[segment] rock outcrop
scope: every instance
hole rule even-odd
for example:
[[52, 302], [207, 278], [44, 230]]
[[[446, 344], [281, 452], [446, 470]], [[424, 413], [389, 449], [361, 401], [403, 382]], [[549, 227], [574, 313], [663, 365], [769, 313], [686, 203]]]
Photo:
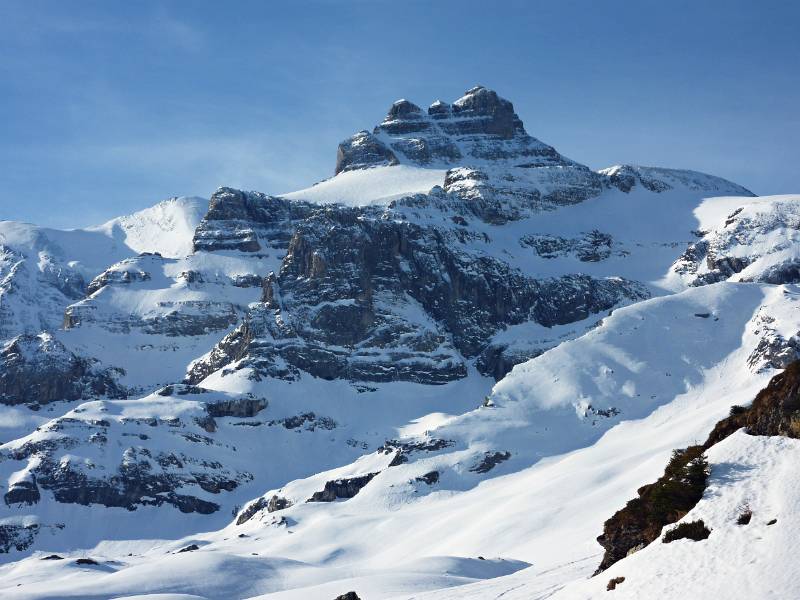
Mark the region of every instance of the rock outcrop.
[[730, 213], [724, 220], [708, 231], [698, 232], [700, 239], [690, 245], [672, 267], [673, 271], [682, 277], [689, 285], [698, 286], [726, 280], [783, 284], [800, 282], [800, 254], [797, 243], [800, 239], [800, 207], [793, 197], [777, 197], [768, 201], [750, 201], [746, 198], [741, 198], [741, 205]]
[[51, 334], [45, 332], [38, 335], [24, 335], [16, 337], [0, 348], [0, 403], [9, 405], [24, 404], [40, 405], [60, 400], [77, 400], [104, 396], [115, 398], [125, 397], [128, 391], [116, 381], [121, 373], [119, 369], [102, 368], [95, 360], [80, 357], [70, 351]]
[[680, 188], [692, 190], [711, 196], [729, 195], [734, 196], [754, 196], [753, 192], [739, 185], [722, 178], [690, 170], [632, 165], [617, 165], [598, 171], [605, 179], [604, 183], [614, 187], [626, 193], [639, 186], [651, 192], [660, 193], [676, 188]]
[[310, 214], [314, 209], [313, 205], [270, 196], [256, 192], [248, 192], [222, 187], [211, 196], [208, 212], [196, 230], [193, 243], [195, 251], [236, 250], [249, 253], [259, 253], [276, 249], [284, 249], [288, 243], [295, 225]]
[[800, 361], [794, 361], [781, 373], [773, 377], [766, 388], [759, 392], [750, 407], [732, 407], [730, 416], [718, 422], [703, 444], [675, 451], [662, 477], [654, 483], [646, 485], [638, 490], [638, 496], [605, 522], [603, 534], [597, 538], [606, 551], [596, 574], [658, 538], [663, 527], [680, 519], [703, 497], [708, 471], [702, 453], [743, 427], [749, 435], [778, 436], [800, 438]]
[[331, 502], [340, 499], [348, 499], [357, 495], [378, 473], [370, 473], [365, 475], [355, 477], [339, 479], [326, 482], [323, 490], [314, 493], [306, 502]]
[[[10, 480], [4, 497], [6, 505], [32, 505], [40, 502], [40, 490], [47, 490], [57, 503], [119, 507], [132, 511], [142, 506], [170, 505], [185, 513], [209, 514], [219, 510], [221, 504], [211, 499], [222, 493], [232, 491], [253, 478], [252, 474], [225, 464], [236, 464], [236, 447], [212, 437], [217, 428], [214, 419], [251, 417], [267, 406], [266, 401], [249, 395], [231, 395], [177, 384], [137, 401], [136, 417], [124, 416], [130, 404], [125, 401], [104, 400], [81, 404], [66, 415], [47, 422], [27, 437], [5, 444], [0, 451], [0, 460], [19, 463], [24, 466]], [[202, 418], [211, 418], [212, 428]]]

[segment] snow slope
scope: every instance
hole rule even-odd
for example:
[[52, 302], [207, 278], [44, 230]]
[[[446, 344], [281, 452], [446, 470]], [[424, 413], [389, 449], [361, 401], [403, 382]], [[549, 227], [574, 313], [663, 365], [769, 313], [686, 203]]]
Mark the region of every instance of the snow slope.
[[[279, 586], [254, 583], [245, 590], [218, 587], [217, 598], [269, 593], [324, 599], [352, 587], [383, 597], [468, 583], [473, 577], [446, 573], [481, 556], [534, 565], [500, 580], [530, 576], [532, 586], [560, 586], [593, 570], [600, 557], [594, 538], [603, 522], [640, 484], [658, 474], [669, 451], [698, 437], [733, 403], [746, 403], [768, 376], [770, 369], [753, 376], [749, 358], [765, 335], [788, 340], [800, 327], [793, 314], [794, 287], [723, 284], [696, 289], [618, 310], [599, 327], [516, 368], [491, 394], [493, 407], [455, 416], [481, 403], [489, 382], [477, 377], [420, 394], [424, 386], [389, 384], [364, 393], [346, 382], [336, 384], [305, 378], [299, 382], [257, 381], [245, 371], [212, 374], [202, 385], [225, 392], [252, 393], [269, 397], [268, 419], [288, 418], [310, 409], [341, 424], [341, 430], [301, 432], [295, 452], [281, 430], [255, 429], [243, 438], [240, 427], [223, 423], [211, 439], [241, 448], [239, 456], [211, 453], [228, 468], [252, 471], [261, 451], [280, 458], [303, 452], [303, 462], [270, 461], [237, 493], [204, 496], [225, 506], [216, 519], [177, 516], [172, 508], [109, 509], [110, 520], [91, 525], [94, 509], [74, 506], [70, 520], [83, 531], [50, 529], [62, 507], [37, 512], [43, 526], [42, 547], [63, 553], [77, 546], [91, 548], [100, 540], [119, 540], [91, 552], [120, 563], [121, 592], [197, 590], [187, 582], [194, 570], [145, 584], [136, 571], [162, 554], [163, 543], [174, 549], [193, 541], [151, 543], [140, 539], [170, 532], [170, 537], [221, 525], [235, 504], [242, 505], [272, 484], [297, 504], [285, 511], [288, 525], [270, 526], [276, 515], [263, 515], [229, 532], [190, 538], [205, 542], [202, 552], [219, 552], [225, 565], [234, 557], [268, 553], [280, 566], [270, 577], [287, 579]], [[653, 283], [683, 245], [671, 237], [696, 225], [693, 211], [699, 201], [677, 190], [661, 193], [611, 190], [597, 198], [499, 228], [473, 223], [476, 230], [495, 237], [483, 250], [508, 256], [528, 272], [553, 274], [581, 269], [600, 275], [622, 271]], [[132, 272], [129, 283], [104, 286], [88, 301], [97, 320], [63, 333], [87, 349], [104, 347], [106, 355], [122, 362], [131, 352], [101, 328], [120, 323], [118, 315], [163, 318], [165, 303], [223, 299], [242, 306], [259, 292], [229, 285], [231, 278], [252, 273], [255, 259], [227, 253], [201, 253], [182, 259], [140, 257], [109, 269], [111, 280]], [[602, 224], [628, 251], [597, 262], [583, 262], [573, 253], [546, 259], [518, 242], [529, 233], [580, 237], [592, 225]], [[157, 375], [163, 380], [202, 349], [185, 341], [153, 352], [157, 336], [129, 335], [131, 347], [142, 347], [154, 362], [128, 361], [135, 378]], [[388, 437], [453, 439], [452, 448], [387, 469], [392, 454], [373, 454], [347, 464]], [[303, 503], [329, 480], [377, 471], [383, 471], [354, 499], [329, 505]], [[578, 335], [595, 321], [537, 333], [513, 327], [497, 335], [501, 342], [547, 334], [558, 341]], [[488, 452], [512, 454], [485, 474], [472, 471]], [[144, 398], [141, 409], [151, 417], [171, 418], [175, 411]], [[88, 421], [106, 419], [96, 405], [86, 405], [77, 416]], [[417, 560], [429, 556], [447, 557], [439, 567], [421, 571]], [[301, 561], [305, 575], [290, 577], [284, 561]], [[416, 479], [435, 469], [440, 480], [431, 486]], [[240, 567], [255, 582], [261, 577], [258, 564]], [[47, 597], [49, 583], [41, 582], [29, 597]], [[57, 593], [85, 597], [89, 588], [79, 587]], [[441, 219], [443, 215], [421, 211], [414, 219]], [[559, 516], [567, 511], [575, 515], [568, 530]], [[411, 557], [406, 571], [397, 564], [397, 555]], [[202, 286], [181, 274], [200, 272]], [[366, 534], [380, 523], [382, 534], [377, 539]], [[25, 466], [8, 462], [9, 477]], [[65, 456], [96, 459], [76, 449]], [[600, 477], [605, 483], [598, 487], [597, 464], [607, 464]], [[777, 321], [758, 320], [759, 309]], [[142, 556], [133, 561], [126, 558], [131, 549]], [[8, 581], [34, 581], [27, 570], [22, 578]], [[98, 585], [89, 570], [86, 586]], [[661, 229], [649, 218], [661, 214]], [[24, 508], [14, 512], [16, 520], [27, 514]], [[684, 415], [687, 404], [698, 410]], [[57, 570], [47, 576], [60, 582]], [[146, 513], [149, 526], [139, 525]]]
[[[529, 568], [457, 589], [458, 597], [542, 597], [592, 573], [602, 552], [594, 540], [606, 518], [632, 496], [638, 486], [658, 476], [671, 450], [701, 439], [732, 404], [747, 404], [775, 371], [760, 369], [759, 341], [772, 334], [789, 336], [800, 329], [798, 287], [721, 283], [619, 309], [598, 328], [517, 368], [491, 392], [494, 408], [482, 408], [459, 417], [440, 417], [420, 439], [449, 439], [454, 443], [441, 451], [409, 453], [409, 462], [387, 468], [392, 453], [370, 453], [348, 466], [285, 485], [276, 492], [297, 504], [276, 513], [261, 512], [245, 524], [172, 542], [121, 542], [69, 553], [70, 557], [89, 555], [101, 561], [100, 567], [76, 570], [71, 561], [41, 563], [42, 554], [0, 568], [0, 585], [11, 588], [24, 581], [19, 598], [105, 598], [99, 590], [114, 582], [113, 594], [188, 592], [207, 598], [242, 598], [258, 594], [266, 598], [329, 598], [353, 588], [370, 598], [409, 597], [456, 583], [468, 583], [469, 576], [446, 580], [457, 565], [481, 556]], [[353, 499], [331, 503], [303, 502], [330, 479], [380, 471]], [[234, 568], [240, 576], [200, 589], [196, 573], [211, 568]], [[511, 452], [511, 457], [484, 474], [469, 470], [490, 450]], [[415, 479], [435, 469], [441, 475], [433, 486]], [[165, 554], [194, 543], [200, 550], [166, 558]], [[151, 575], [166, 560], [173, 565], [169, 577]], [[605, 416], [588, 408], [618, 408], [621, 414]], [[430, 598], [452, 598], [442, 589]], [[424, 557], [456, 557], [437, 562]], [[502, 575], [487, 566], [488, 576]]]
[[136, 253], [157, 252], [166, 257], [176, 258], [191, 254], [193, 250], [192, 241], [196, 227], [208, 210], [208, 200], [196, 197], [177, 197], [162, 202], [133, 214], [113, 219], [100, 226], [89, 228], [88, 231], [98, 231], [109, 237], [119, 241]]
[[309, 188], [279, 195], [285, 198], [323, 204], [338, 203], [350, 206], [365, 206], [373, 204], [387, 204], [393, 200], [418, 193], [426, 193], [435, 186], [443, 186], [446, 169], [432, 169], [403, 165], [395, 165], [342, 172]]
[[[611, 578], [624, 576], [626, 580], [615, 589], [614, 598], [634, 599], [649, 597], [671, 600], [700, 597], [722, 597], [734, 600], [748, 600], [752, 598], [794, 598], [797, 594], [797, 570], [795, 558], [800, 547], [796, 534], [800, 521], [800, 484], [795, 476], [800, 456], [800, 441], [782, 437], [750, 436], [740, 431], [708, 450], [711, 473], [709, 485], [703, 498], [680, 522], [689, 522], [702, 519], [711, 532], [709, 538], [700, 542], [681, 540], [665, 544], [658, 540], [613, 566], [598, 577], [570, 585], [552, 598], [560, 600], [586, 600], [606, 597], [606, 583]], [[737, 525], [737, 519], [747, 508], [754, 514], [747, 525]]]

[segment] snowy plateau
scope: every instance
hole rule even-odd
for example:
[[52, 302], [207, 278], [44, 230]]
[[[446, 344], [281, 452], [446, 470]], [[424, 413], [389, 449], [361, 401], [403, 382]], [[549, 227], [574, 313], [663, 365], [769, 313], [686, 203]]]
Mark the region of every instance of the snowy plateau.
[[528, 134], [512, 103], [479, 85], [452, 103], [396, 101], [380, 124], [339, 143], [333, 178], [281, 196], [221, 187], [208, 198], [174, 198], [99, 226], [65, 231], [0, 220], [0, 597], [12, 599], [284, 600], [479, 599], [799, 599], [800, 453], [800, 195], [758, 197], [736, 183], [694, 171], [621, 164], [595, 172]]

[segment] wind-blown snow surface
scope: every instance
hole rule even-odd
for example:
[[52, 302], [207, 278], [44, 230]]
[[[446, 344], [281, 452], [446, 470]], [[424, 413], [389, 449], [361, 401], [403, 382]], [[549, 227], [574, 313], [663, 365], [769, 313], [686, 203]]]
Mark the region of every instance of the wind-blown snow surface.
[[394, 166], [376, 167], [344, 172], [304, 190], [281, 194], [285, 198], [323, 204], [337, 203], [352, 206], [365, 206], [373, 204], [387, 204], [393, 200], [418, 193], [426, 193], [435, 186], [443, 185], [447, 169], [432, 169], [403, 165]]
[[[591, 573], [600, 561], [600, 548], [594, 541], [604, 521], [645, 483], [658, 477], [671, 450], [701, 440], [732, 404], [747, 404], [773, 373], [755, 350], [766, 334], [788, 337], [800, 329], [800, 289], [795, 286], [720, 283], [648, 301], [618, 310], [593, 331], [514, 369], [490, 394], [495, 406], [444, 419], [426, 437], [453, 441], [442, 451], [411, 453], [409, 462], [387, 468], [390, 455], [372, 452], [348, 466], [288, 484], [277, 493], [297, 503], [281, 512], [258, 514], [245, 524], [172, 542], [131, 541], [102, 544], [92, 550], [66, 553], [64, 561], [41, 561], [46, 552], [0, 568], [0, 585], [20, 598], [106, 598], [145, 593], [189, 593], [205, 598], [329, 598], [354, 588], [365, 598], [411, 597], [460, 598], [542, 598]], [[355, 498], [328, 504], [303, 502], [328, 479], [381, 471]], [[487, 480], [470, 470], [487, 451], [510, 452], [511, 457], [493, 468]], [[770, 514], [797, 501], [793, 487], [773, 487]], [[496, 579], [427, 595], [421, 592], [488, 577]], [[79, 556], [93, 556], [101, 565], [81, 567], [72, 562]], [[441, 475], [434, 486], [415, 479], [436, 469]], [[725, 454], [712, 454], [713, 463], [726, 462]], [[199, 550], [174, 554], [191, 543]], [[677, 545], [654, 551], [678, 552]]]

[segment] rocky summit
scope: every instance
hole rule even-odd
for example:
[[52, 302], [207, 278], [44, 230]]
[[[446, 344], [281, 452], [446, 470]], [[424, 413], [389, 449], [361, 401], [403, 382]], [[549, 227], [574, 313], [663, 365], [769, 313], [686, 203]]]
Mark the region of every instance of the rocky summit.
[[[0, 562], [0, 588], [26, 598], [78, 597], [98, 598], [185, 593], [194, 598], [243, 598], [285, 592], [308, 598], [386, 598], [412, 589], [430, 599], [455, 597], [446, 588], [470, 583], [476, 597], [585, 597], [640, 588], [632, 563], [651, 570], [650, 555], [680, 566], [682, 550], [702, 562], [702, 548], [738, 536], [731, 523], [750, 510], [743, 536], [758, 544], [798, 520], [796, 489], [771, 483], [797, 452], [794, 378], [775, 379], [768, 389], [781, 395], [780, 428], [753, 426], [747, 405], [769, 381], [800, 358], [799, 196], [759, 197], [736, 183], [694, 171], [622, 164], [594, 172], [529, 134], [511, 102], [478, 85], [450, 104], [437, 99], [425, 109], [405, 98], [392, 104], [383, 122], [338, 144], [332, 178], [298, 191], [278, 195], [220, 187], [208, 199], [176, 198], [97, 227], [62, 232], [6, 220], [0, 223]], [[697, 447], [719, 421], [750, 427]], [[662, 548], [661, 529], [684, 519]], [[709, 534], [694, 541], [680, 535], [693, 527]], [[674, 505], [658, 494], [689, 493]], [[205, 572], [234, 573], [233, 585]]]
[[500, 97], [496, 92], [477, 85], [451, 104], [436, 100], [426, 111], [407, 100], [399, 100], [391, 106], [385, 119], [370, 132], [363, 130], [341, 143], [337, 152], [336, 173], [385, 165], [412, 165], [420, 167], [448, 169], [444, 185], [445, 191], [457, 192], [462, 198], [475, 201], [490, 200], [502, 206], [502, 219], [517, 218], [522, 212], [578, 202], [599, 194], [602, 188], [603, 177], [587, 168], [563, 156], [552, 147], [527, 134], [511, 102]]

